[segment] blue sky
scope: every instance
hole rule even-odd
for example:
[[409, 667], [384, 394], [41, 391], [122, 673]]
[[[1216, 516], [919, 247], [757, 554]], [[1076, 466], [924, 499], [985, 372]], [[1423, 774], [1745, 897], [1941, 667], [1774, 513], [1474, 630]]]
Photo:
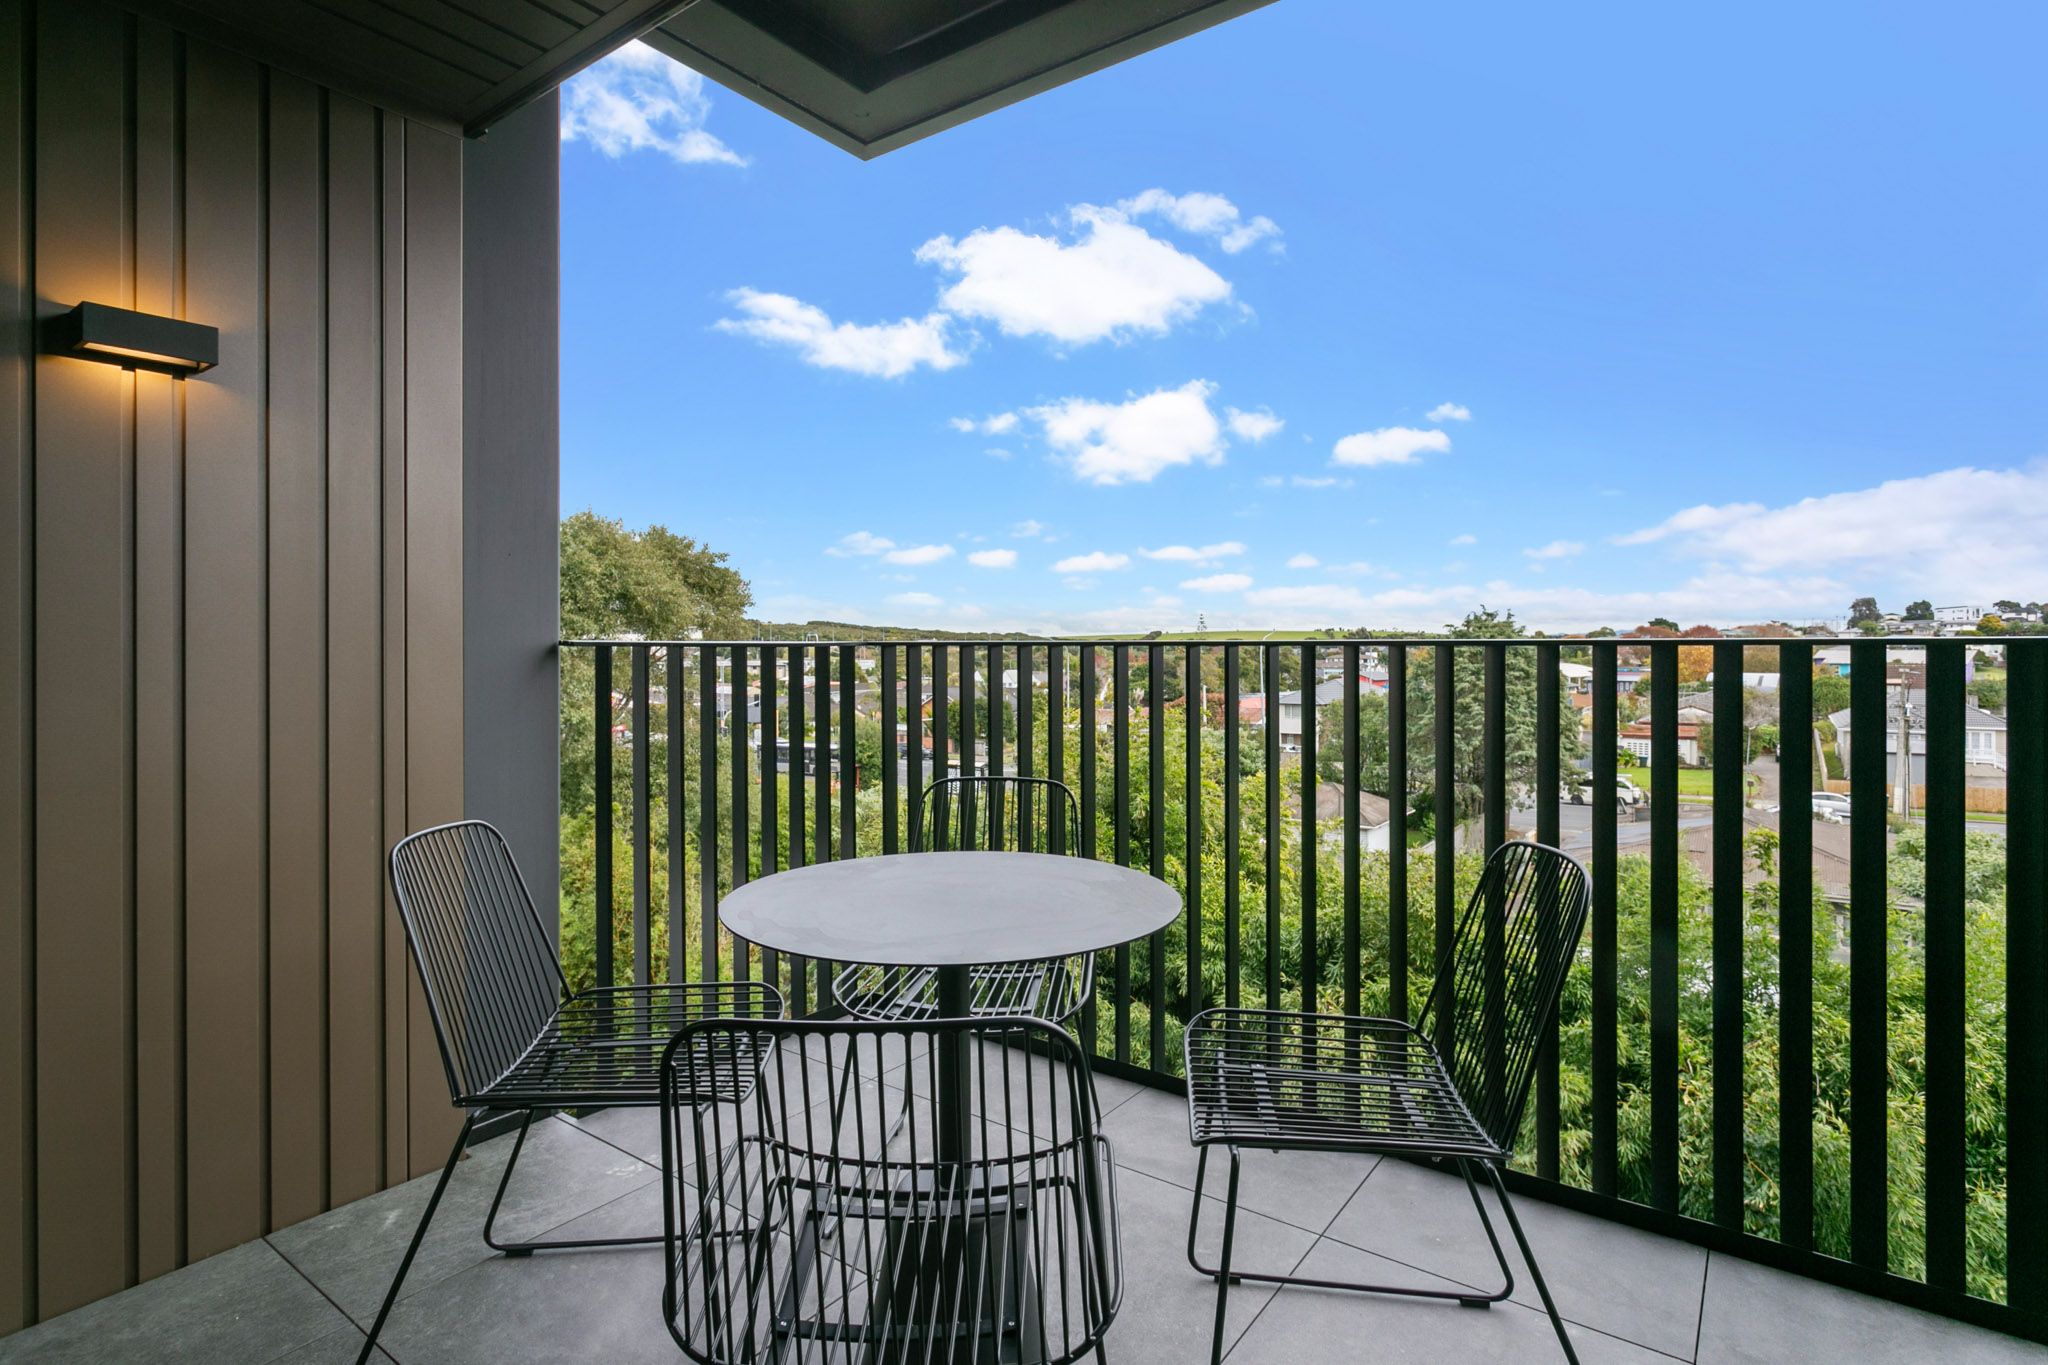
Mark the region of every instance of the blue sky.
[[640, 48], [580, 76], [564, 97], [562, 505], [670, 527], [730, 553], [768, 619], [1074, 631], [1315, 626], [1436, 627], [1483, 602], [1546, 628], [1839, 617], [1864, 592], [1886, 605], [2048, 598], [2048, 88], [2048, 11], [2028, 5], [1723, 7], [1362, 6], [1337, 0], [1279, 3], [866, 164]]

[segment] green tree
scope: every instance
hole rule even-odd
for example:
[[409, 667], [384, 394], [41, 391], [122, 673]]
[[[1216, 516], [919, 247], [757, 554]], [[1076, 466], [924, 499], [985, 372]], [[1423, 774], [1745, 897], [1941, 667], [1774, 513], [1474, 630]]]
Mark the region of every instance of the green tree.
[[1836, 712], [1847, 708], [1850, 704], [1851, 689], [1848, 679], [1830, 671], [1816, 671], [1812, 685], [1813, 721], [1823, 721]]
[[561, 625], [565, 639], [614, 638], [682, 639], [693, 629], [712, 635], [738, 635], [752, 601], [749, 583], [726, 563], [727, 556], [655, 524], [640, 532], [588, 510], [566, 517], [561, 526]]
[[1855, 599], [1849, 607], [1848, 623], [1853, 626], [1859, 626], [1866, 622], [1880, 622], [1882, 614], [1874, 597], [1866, 596]]
[[1934, 619], [1933, 607], [1930, 601], [1924, 599], [1910, 603], [1906, 608], [1903, 614], [1904, 620], [1917, 621], [1930, 621]]

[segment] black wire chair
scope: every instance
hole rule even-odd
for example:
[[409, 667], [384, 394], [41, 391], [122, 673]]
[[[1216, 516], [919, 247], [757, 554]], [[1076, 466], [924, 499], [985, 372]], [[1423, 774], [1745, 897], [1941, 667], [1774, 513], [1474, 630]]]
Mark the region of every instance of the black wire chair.
[[[1073, 792], [1063, 784], [1044, 778], [990, 776], [946, 778], [932, 783], [921, 796], [919, 818], [913, 823], [911, 851], [1008, 851], [1079, 855], [1079, 811]], [[977, 966], [969, 978], [971, 1017], [1036, 1017], [1062, 1024], [1080, 1012], [1093, 992], [1094, 954], [1082, 954], [1067, 958]], [[936, 969], [926, 967], [897, 967], [857, 964], [844, 968], [835, 979], [835, 998], [853, 1017], [875, 1021], [929, 1020], [938, 1017]]]
[[501, 1243], [494, 1236], [494, 1223], [536, 1113], [579, 1107], [655, 1107], [663, 1102], [661, 1062], [673, 1036], [691, 1022], [710, 1017], [778, 1018], [782, 997], [771, 984], [743, 982], [605, 988], [572, 993], [509, 849], [496, 829], [481, 821], [465, 821], [421, 831], [400, 841], [389, 855], [390, 876], [411, 954], [420, 976], [454, 1105], [466, 1111], [463, 1125], [361, 1351], [357, 1365], [367, 1362], [473, 1129], [486, 1114], [516, 1112], [524, 1116], [486, 1219], [483, 1236], [492, 1249], [517, 1257], [541, 1250], [660, 1243], [663, 1236]]
[[[1514, 1278], [1474, 1177], [1475, 1169], [1494, 1189], [1568, 1360], [1578, 1360], [1513, 1207], [1503, 1177], [1534, 1075], [1539, 1042], [1556, 1012], [1564, 979], [1576, 955], [1587, 914], [1589, 882], [1582, 864], [1554, 848], [1516, 841], [1496, 849], [1459, 924], [1449, 958], [1414, 1026], [1395, 1020], [1248, 1009], [1209, 1009], [1189, 1021], [1184, 1041], [1191, 1139], [1202, 1150], [1188, 1238], [1188, 1261], [1218, 1284], [1212, 1363], [1221, 1359], [1228, 1286], [1241, 1280], [1452, 1299], [1484, 1308], [1510, 1296]], [[1329, 1281], [1241, 1270], [1232, 1266], [1241, 1146], [1437, 1158], [1456, 1162], [1505, 1277], [1504, 1287], [1492, 1294]], [[1197, 1256], [1196, 1240], [1210, 1149], [1219, 1143], [1229, 1149], [1230, 1165], [1220, 1264], [1206, 1267]]]
[[[1018, 1018], [924, 1023], [703, 1021], [684, 1029], [664, 1062], [663, 1183], [667, 1245], [663, 1308], [672, 1336], [689, 1358], [705, 1365], [824, 1362], [1064, 1365], [1100, 1348], [1121, 1301], [1122, 1270], [1112, 1154], [1080, 1050], [1067, 1035], [1043, 1021]], [[760, 1081], [742, 1105], [702, 1104], [703, 1095], [733, 1093], [742, 1068], [715, 1059], [759, 1059]], [[887, 1089], [907, 1091], [913, 1117], [902, 1143], [890, 1142]], [[883, 1061], [905, 1052], [916, 1060], [900, 1069]], [[843, 1087], [853, 1098], [843, 1107], [826, 1099]], [[956, 1079], [950, 1088], [939, 1083], [948, 1065]]]

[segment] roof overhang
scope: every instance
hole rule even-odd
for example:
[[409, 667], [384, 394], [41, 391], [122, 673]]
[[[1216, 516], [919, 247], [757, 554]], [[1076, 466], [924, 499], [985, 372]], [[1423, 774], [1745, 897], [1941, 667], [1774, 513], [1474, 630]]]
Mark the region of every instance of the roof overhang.
[[1272, 0], [613, 0], [605, 6], [526, 0], [219, 0], [121, 0], [194, 35], [421, 120], [474, 136], [635, 37], [865, 160], [1255, 9]]
[[866, 160], [1261, 7], [1272, 0], [871, 0], [856, 5], [827, 0], [702, 0], [645, 35], [649, 45]]

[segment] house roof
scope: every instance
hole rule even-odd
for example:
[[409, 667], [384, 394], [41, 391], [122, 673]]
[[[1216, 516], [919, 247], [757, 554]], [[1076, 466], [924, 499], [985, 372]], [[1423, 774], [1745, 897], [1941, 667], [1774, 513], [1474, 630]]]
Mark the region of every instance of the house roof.
[[635, 37], [865, 160], [1263, 6], [1271, 0], [589, 0], [572, 5], [538, 0], [380, 0], [376, 4], [307, 0], [123, 0], [202, 38], [423, 120], [474, 136]]
[[[1375, 829], [1388, 823], [1391, 818], [1391, 807], [1388, 797], [1362, 790], [1359, 794], [1359, 824], [1361, 829]], [[1317, 787], [1316, 818], [1319, 822], [1341, 818], [1343, 814], [1344, 790], [1342, 783], [1319, 782]], [[1301, 798], [1298, 790], [1284, 797], [1285, 809], [1296, 813], [1300, 811]]]

